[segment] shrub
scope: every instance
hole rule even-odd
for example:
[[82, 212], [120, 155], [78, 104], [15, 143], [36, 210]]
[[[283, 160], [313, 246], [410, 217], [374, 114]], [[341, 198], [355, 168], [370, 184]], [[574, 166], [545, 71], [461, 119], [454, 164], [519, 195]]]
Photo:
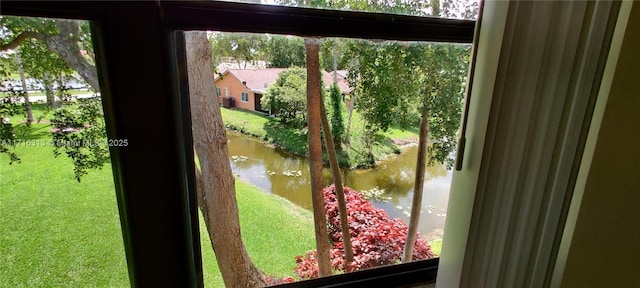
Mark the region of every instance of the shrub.
[[331, 118], [331, 130], [333, 138], [334, 144], [337, 150], [341, 150], [341, 144], [344, 137], [345, 131], [344, 121], [342, 113], [343, 106], [342, 95], [340, 90], [338, 86], [334, 83], [331, 87], [330, 92], [330, 101], [332, 109]]
[[[390, 219], [388, 215], [384, 210], [375, 207], [363, 197], [361, 193], [344, 186], [349, 226], [354, 255], [354, 262], [347, 264], [345, 260], [337, 201], [334, 186], [332, 185], [323, 190], [328, 221], [328, 229], [332, 244], [330, 252], [332, 269], [339, 271], [353, 271], [380, 266], [400, 263], [404, 249], [408, 227], [401, 219]], [[306, 255], [296, 257], [296, 266], [295, 271], [299, 277], [305, 279], [318, 277], [317, 251], [307, 251]], [[413, 254], [413, 260], [417, 260], [433, 258], [434, 256], [428, 243], [418, 235]]]
[[294, 67], [281, 72], [275, 82], [268, 87], [263, 102], [264, 107], [267, 107], [277, 114], [283, 123], [291, 125], [292, 127], [301, 128], [305, 126], [306, 120], [306, 70], [299, 67]]

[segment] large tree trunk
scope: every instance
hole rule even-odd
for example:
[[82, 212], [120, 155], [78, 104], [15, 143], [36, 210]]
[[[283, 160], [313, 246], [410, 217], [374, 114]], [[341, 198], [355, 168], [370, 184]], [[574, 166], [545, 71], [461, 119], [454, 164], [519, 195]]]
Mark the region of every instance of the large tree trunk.
[[325, 145], [327, 149], [327, 154], [329, 159], [338, 205], [339, 210], [345, 255], [345, 259], [347, 263], [351, 263], [353, 260], [353, 251], [350, 236], [350, 231], [348, 221], [348, 216], [346, 208], [346, 201], [339, 167], [337, 159], [336, 149], [335, 149], [332, 135], [327, 118], [326, 111], [324, 105], [324, 101], [320, 101], [321, 109], [321, 118], [322, 130], [324, 135]]
[[100, 91], [96, 68], [88, 62], [82, 55], [78, 46], [79, 26], [79, 22], [75, 20], [56, 20], [60, 32], [59, 35], [44, 35], [44, 41], [50, 51], [54, 52], [81, 76], [96, 92]]
[[418, 153], [414, 186], [414, 190], [411, 209], [410, 219], [402, 262], [408, 262], [412, 261], [412, 256], [416, 240], [417, 227], [418, 227], [422, 200], [424, 181], [424, 176], [426, 168], [427, 147], [429, 128], [429, 110], [425, 109], [422, 113], [421, 118], [419, 134]]
[[185, 32], [187, 61], [194, 144], [201, 168], [198, 179], [197, 191], [200, 205], [223, 279], [227, 287], [262, 287], [266, 285], [266, 276], [254, 266], [242, 242], [234, 182], [228, 157], [227, 139], [219, 108], [218, 97], [210, 97], [215, 94], [211, 61], [211, 51], [205, 32]]
[[55, 35], [48, 34], [31, 31], [26, 31], [21, 33], [8, 43], [0, 46], [0, 51], [5, 51], [17, 48], [22, 42], [32, 38], [44, 42], [49, 50], [55, 53], [72, 68], [77, 71], [82, 78], [98, 93], [100, 90], [96, 68], [84, 58], [80, 52], [78, 43], [80, 32], [79, 26], [80, 22], [76, 20], [55, 20], [58, 26], [59, 34]]
[[22, 61], [20, 57], [20, 52], [16, 50], [15, 57], [21, 82], [23, 88], [25, 104], [27, 112], [27, 121], [28, 123], [32, 123], [34, 121], [33, 116], [31, 104], [27, 88], [25, 75], [24, 74], [24, 70], [22, 65]]
[[321, 95], [319, 63], [319, 45], [317, 39], [305, 39], [305, 45], [307, 56], [307, 103], [308, 125], [308, 138], [312, 201], [315, 228], [316, 246], [319, 269], [319, 277], [331, 275], [331, 265], [329, 251], [330, 245], [327, 227], [326, 212], [324, 206], [324, 199], [322, 191], [322, 146], [320, 134], [321, 106], [322, 99]]

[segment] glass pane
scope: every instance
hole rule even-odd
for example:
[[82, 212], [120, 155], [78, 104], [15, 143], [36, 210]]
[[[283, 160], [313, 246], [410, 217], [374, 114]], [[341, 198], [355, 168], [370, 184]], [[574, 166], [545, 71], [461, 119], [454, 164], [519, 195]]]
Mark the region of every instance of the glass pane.
[[479, 0], [409, 0], [399, 1], [371, 0], [367, 1], [357, 0], [296, 0], [230, 0], [227, 2], [262, 3], [260, 4], [287, 6], [342, 10], [349, 11], [376, 12], [428, 17], [434, 17], [454, 19], [458, 19], [477, 20], [478, 14]]
[[[109, 146], [127, 144], [107, 142], [97, 77], [88, 22], [54, 19], [1, 16], [0, 37], [3, 49], [0, 53], [0, 116], [2, 120], [0, 138], [0, 267], [0, 286], [11, 287], [130, 287], [109, 155]], [[19, 35], [30, 35], [21, 42], [15, 42]], [[46, 44], [43, 39], [55, 40]]]
[[[323, 180], [331, 241], [332, 268], [336, 274], [401, 262], [412, 207], [421, 117], [424, 110], [429, 128], [428, 164], [424, 176], [423, 195], [418, 212], [417, 240], [413, 260], [437, 257], [440, 252], [452, 173], [451, 166], [455, 150], [471, 49], [471, 45], [388, 41], [384, 42], [326, 37], [320, 41], [319, 58], [324, 99], [341, 169], [341, 179], [346, 187], [347, 211], [355, 261], [345, 266], [339, 214], [333, 188], [326, 188], [333, 184], [325, 146]], [[298, 281], [318, 276], [317, 262], [313, 256], [316, 250], [307, 139], [310, 124], [307, 120], [306, 87], [306, 52], [303, 38], [279, 35], [207, 32], [213, 62], [202, 67], [215, 67], [214, 84], [198, 80], [206, 76], [190, 75], [190, 84], [200, 83], [210, 89], [191, 101], [219, 106], [206, 112], [220, 116], [226, 130], [227, 146], [216, 146], [212, 151], [227, 150], [230, 172], [217, 166], [208, 171], [235, 177], [235, 191], [226, 191], [237, 197], [239, 221], [245, 246], [252, 263], [274, 281]], [[210, 287], [222, 286], [222, 273], [216, 264], [206, 226], [202, 218], [202, 235], [205, 282]], [[195, 114], [193, 110], [201, 110], [202, 106], [192, 106], [195, 143], [200, 141], [198, 129], [223, 133], [194, 124], [210, 114]], [[215, 251], [233, 249], [221, 242]], [[212, 233], [224, 233], [217, 229]]]

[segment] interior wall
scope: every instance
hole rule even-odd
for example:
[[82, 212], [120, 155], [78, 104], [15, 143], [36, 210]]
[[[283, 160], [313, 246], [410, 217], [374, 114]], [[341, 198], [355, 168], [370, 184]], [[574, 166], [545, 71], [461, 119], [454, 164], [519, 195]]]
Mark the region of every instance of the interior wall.
[[579, 211], [562, 281], [562, 287], [640, 287], [640, 218], [640, 52], [640, 6], [637, 2], [632, 8], [611, 87], [604, 112]]

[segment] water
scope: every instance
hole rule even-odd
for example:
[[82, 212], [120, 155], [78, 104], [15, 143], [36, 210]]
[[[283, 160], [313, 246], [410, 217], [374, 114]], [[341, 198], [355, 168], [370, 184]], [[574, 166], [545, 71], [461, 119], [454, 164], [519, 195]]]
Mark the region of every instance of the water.
[[[272, 147], [257, 139], [231, 131], [227, 131], [229, 152], [233, 172], [242, 180], [253, 184], [266, 192], [281, 196], [302, 207], [311, 210], [311, 190], [309, 180], [309, 167], [307, 158], [289, 154], [277, 148]], [[402, 154], [391, 157], [372, 169], [362, 170], [342, 170], [344, 185], [359, 191], [374, 189], [384, 189], [383, 197], [390, 199], [370, 200], [376, 207], [384, 209], [391, 218], [399, 218], [408, 223], [408, 217], [412, 199], [417, 147], [406, 147]], [[418, 231], [429, 239], [436, 239], [441, 238], [444, 227], [451, 180], [452, 171], [448, 171], [441, 165], [433, 167], [428, 167], [425, 176], [422, 209]], [[326, 167], [323, 172], [325, 186], [331, 184], [331, 171]]]

